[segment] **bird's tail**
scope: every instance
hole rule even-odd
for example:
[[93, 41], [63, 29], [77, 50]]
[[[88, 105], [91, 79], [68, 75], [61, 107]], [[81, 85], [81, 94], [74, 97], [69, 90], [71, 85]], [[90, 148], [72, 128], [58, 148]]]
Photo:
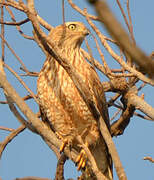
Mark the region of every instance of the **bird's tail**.
[[98, 169], [105, 175], [108, 180], [113, 180], [113, 171], [112, 173], [113, 169], [112, 160], [110, 155], [108, 151], [108, 149], [103, 139], [104, 138], [100, 138], [99, 142], [94, 146], [89, 147], [90, 150], [96, 162]]

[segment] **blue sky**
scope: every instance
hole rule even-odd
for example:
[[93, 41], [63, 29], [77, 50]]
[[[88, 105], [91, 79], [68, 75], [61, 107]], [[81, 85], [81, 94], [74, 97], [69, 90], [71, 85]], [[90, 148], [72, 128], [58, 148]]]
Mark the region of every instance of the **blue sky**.
[[[31, 176], [54, 178], [56, 167], [56, 158], [55, 156], [39, 136], [32, 133], [28, 130], [26, 130], [20, 134], [10, 143], [8, 145], [3, 153], [2, 158], [0, 161], [0, 177], [4, 180], [11, 180], [18, 177]], [[143, 180], [154, 180], [153, 164], [147, 161], [142, 160], [144, 156], [150, 156], [154, 157], [154, 145], [152, 139], [154, 135], [154, 126], [153, 122], [148, 121], [135, 117], [133, 117], [123, 136], [113, 138], [115, 143], [128, 178], [130, 180], [138, 179]], [[154, 15], [153, 6], [154, 8], [154, 0], [144, 1], [135, 0], [137, 1], [130, 0], [130, 5], [134, 30], [135, 37], [137, 44], [141, 48], [149, 55], [154, 49], [154, 23], [153, 19]], [[31, 71], [39, 71], [45, 59], [45, 57], [41, 50], [38, 48], [36, 43], [25, 39], [16, 31], [15, 27], [10, 26], [6, 26], [6, 34], [5, 32], [6, 39], [13, 48], [18, 56], [22, 59], [26, 66]], [[61, 1], [54, 1], [48, 0], [44, 1], [38, 0], [35, 2], [36, 8], [40, 16], [53, 26], [56, 26], [62, 23], [62, 18]], [[11, 128], [16, 128], [20, 125], [18, 122], [9, 110], [7, 105], [0, 105], [0, 112], [1, 116], [0, 121], [0, 126], [3, 126]], [[76, 12], [65, 1], [65, 9], [66, 21], [81, 21], [89, 28], [88, 24], [84, 18]], [[20, 74], [23, 73], [19, 70], [20, 65], [7, 48], [5, 50], [5, 62]], [[28, 94], [27, 92], [11, 74], [6, 70], [9, 81], [15, 88], [22, 97]], [[150, 105], [154, 107], [153, 94], [152, 87], [147, 86], [138, 94], [145, 93], [145, 99]], [[74, 164], [68, 161], [66, 164], [65, 177], [68, 178], [75, 178], [78, 174], [74, 167]], [[111, 0], [107, 1], [119, 20], [123, 23], [124, 22], [115, 1]], [[36, 78], [28, 77], [21, 77], [31, 89], [36, 93]], [[95, 14], [94, 9], [85, 2], [87, 1], [75, 1], [82, 9], [87, 8], [89, 12]], [[28, 35], [32, 35], [31, 23], [22, 26], [22, 30]], [[103, 50], [103, 52], [110, 66], [114, 67], [115, 64], [110, 56]], [[37, 106], [31, 99], [27, 103], [35, 112], [39, 111]], [[0, 141], [3, 141], [9, 132], [0, 130]], [[24, 13], [16, 12], [16, 20], [23, 20], [25, 17]], [[0, 100], [5, 100], [1, 89], [0, 88]], [[106, 31], [100, 24], [99, 26], [101, 31], [107, 35]], [[6, 12], [5, 20], [9, 21], [8, 15]], [[91, 47], [95, 49], [95, 44], [91, 43]], [[95, 58], [100, 59], [96, 52]], [[88, 37], [89, 42], [91, 42], [92, 37]], [[108, 99], [111, 94], [107, 94]], [[114, 114], [111, 110], [109, 114]], [[114, 179], [117, 180], [116, 174]], [[101, 80], [105, 79], [101, 76]], [[124, 2], [123, 5], [127, 5]]]

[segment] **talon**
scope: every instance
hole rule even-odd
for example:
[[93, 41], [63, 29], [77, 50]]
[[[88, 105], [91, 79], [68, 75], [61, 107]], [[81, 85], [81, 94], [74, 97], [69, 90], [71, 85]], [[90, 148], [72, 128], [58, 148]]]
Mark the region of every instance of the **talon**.
[[77, 169], [79, 172], [80, 169], [85, 167], [86, 161], [86, 154], [84, 150], [82, 149], [76, 160], [77, 165], [78, 163], [77, 167], [78, 165]]
[[61, 140], [62, 140], [62, 145], [60, 147], [60, 153], [62, 153], [63, 152], [66, 145], [70, 143], [69, 142], [68, 139], [65, 139], [57, 132], [55, 133], [57, 137]]
[[81, 152], [83, 151], [81, 150], [80, 154], [77, 156], [76, 163], [80, 163], [79, 162], [81, 158], [82, 154]]
[[86, 164], [86, 161], [83, 161], [82, 165], [82, 169], [84, 169]]
[[85, 161], [83, 157], [82, 157], [78, 165], [77, 170], [79, 171], [82, 167], [82, 166]]
[[62, 153], [63, 152], [65, 147], [68, 143], [68, 140], [66, 139], [64, 139], [61, 146], [60, 147], [60, 153]]

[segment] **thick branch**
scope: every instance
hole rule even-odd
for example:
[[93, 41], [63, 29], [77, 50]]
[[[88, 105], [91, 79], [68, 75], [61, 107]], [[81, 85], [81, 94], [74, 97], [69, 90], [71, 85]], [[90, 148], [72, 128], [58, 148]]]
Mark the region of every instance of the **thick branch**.
[[133, 104], [131, 105], [135, 106], [135, 108], [139, 110], [145, 114], [149, 117], [154, 121], [154, 108], [149, 105], [149, 104], [144, 101], [145, 100], [140, 97], [134, 94], [135, 95], [131, 95], [128, 99], [130, 104]]
[[128, 105], [126, 109], [124, 110], [119, 119], [112, 124], [111, 129], [111, 135], [114, 136], [122, 135], [125, 129], [128, 125], [130, 121], [130, 118], [133, 116], [135, 109], [133, 106], [129, 105]]

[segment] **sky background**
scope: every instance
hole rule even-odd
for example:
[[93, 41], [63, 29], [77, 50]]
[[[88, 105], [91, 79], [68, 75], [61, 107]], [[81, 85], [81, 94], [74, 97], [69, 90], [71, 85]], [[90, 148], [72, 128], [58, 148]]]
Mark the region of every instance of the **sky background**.
[[[0, 161], [0, 177], [4, 180], [11, 180], [19, 177], [32, 176], [53, 178], [56, 170], [56, 157], [44, 142], [38, 135], [32, 133], [28, 130], [26, 130], [18, 135], [12, 142], [8, 144], [4, 152]], [[150, 156], [154, 158], [154, 145], [152, 139], [154, 135], [154, 126], [153, 122], [141, 119], [138, 117], [133, 117], [123, 136], [113, 138], [128, 178], [128, 180], [154, 180], [154, 164], [143, 160], [143, 156]], [[154, 0], [143, 1], [137, 0], [136, 1], [130, 0], [130, 6], [134, 30], [134, 33], [137, 44], [141, 48], [149, 55], [154, 49]], [[5, 37], [9, 44], [23, 61], [27, 68], [31, 71], [39, 71], [45, 59], [44, 55], [35, 42], [23, 38], [17, 31], [15, 27], [11, 26], [5, 26]], [[56, 26], [62, 23], [62, 16], [61, 1], [41, 0], [37, 0], [35, 3], [36, 9], [39, 15], [44, 18], [47, 22], [53, 26]], [[9, 110], [7, 105], [0, 105], [0, 126], [12, 128], [16, 128], [20, 126], [20, 124]], [[66, 0], [65, 5], [65, 21], [81, 21], [89, 28], [90, 28], [85, 19], [71, 8]], [[17, 73], [21, 74], [20, 65], [7, 48], [5, 50], [5, 62], [14, 69]], [[15, 88], [22, 97], [28, 94], [27, 92], [11, 74], [6, 69], [7, 76], [9, 81]], [[75, 179], [79, 173], [75, 170], [73, 162], [67, 161], [65, 165], [65, 175], [66, 179], [71, 177]], [[145, 93], [145, 99], [150, 105], [154, 107], [153, 94], [153, 90], [151, 86], [147, 86], [138, 94]], [[122, 22], [125, 27], [122, 17], [115, 0], [107, 0], [108, 3], [118, 19]], [[32, 77], [22, 77], [25, 83], [36, 93], [36, 78]], [[93, 8], [84, 0], [82, 1], [73, 1], [81, 8], [87, 8], [89, 13], [95, 14]], [[117, 66], [109, 55], [101, 48], [110, 67], [117, 67]], [[32, 28], [31, 23], [22, 26], [23, 32], [29, 35], [32, 35]], [[27, 103], [34, 112], [38, 112], [38, 106], [31, 100], [27, 101]], [[23, 20], [26, 16], [18, 11], [14, 11], [16, 12], [15, 16], [17, 21]], [[3, 141], [9, 133], [0, 129], [0, 141]], [[103, 26], [97, 23], [98, 26], [104, 35], [108, 35]], [[91, 47], [96, 50], [95, 45], [92, 41], [92, 37], [88, 37]], [[0, 100], [4, 100], [3, 91], [0, 88]], [[7, 12], [5, 14], [5, 20], [10, 21]], [[100, 59], [97, 52], [94, 54], [96, 59]], [[126, 8], [126, 0], [125, 0], [122, 5]], [[112, 115], [114, 111], [110, 110], [110, 118]], [[106, 79], [101, 75], [101, 81]], [[111, 94], [106, 94], [108, 100]], [[116, 174], [114, 179], [117, 180]]]

